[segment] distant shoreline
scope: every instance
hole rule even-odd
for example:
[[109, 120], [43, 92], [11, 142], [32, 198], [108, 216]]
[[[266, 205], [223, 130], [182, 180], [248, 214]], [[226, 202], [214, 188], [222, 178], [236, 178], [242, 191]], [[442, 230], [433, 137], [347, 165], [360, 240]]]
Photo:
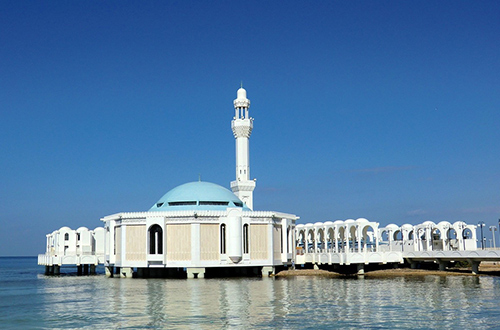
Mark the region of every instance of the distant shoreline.
[[0, 258], [31, 258], [35, 259], [38, 257], [36, 256], [0, 256]]

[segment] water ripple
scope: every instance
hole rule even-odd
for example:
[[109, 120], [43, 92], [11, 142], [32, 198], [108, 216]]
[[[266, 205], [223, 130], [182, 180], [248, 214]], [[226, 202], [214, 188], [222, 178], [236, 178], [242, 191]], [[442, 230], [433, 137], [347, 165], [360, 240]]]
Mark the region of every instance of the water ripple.
[[[337, 328], [356, 329], [362, 328], [381, 329], [452, 329], [463, 328], [488, 329], [497, 327], [500, 322], [500, 279], [492, 277], [453, 276], [449, 277], [428, 276], [379, 279], [334, 279], [314, 277], [301, 277], [285, 279], [273, 279], [269, 278], [184, 280], [174, 279], [108, 279], [103, 276], [73, 276], [47, 277], [32, 273], [16, 276], [11, 275], [0, 277], [0, 324], [7, 328], [42, 329], [228, 329], [252, 328], [273, 329], [333, 329]], [[5, 274], [9, 271], [0, 269]]]

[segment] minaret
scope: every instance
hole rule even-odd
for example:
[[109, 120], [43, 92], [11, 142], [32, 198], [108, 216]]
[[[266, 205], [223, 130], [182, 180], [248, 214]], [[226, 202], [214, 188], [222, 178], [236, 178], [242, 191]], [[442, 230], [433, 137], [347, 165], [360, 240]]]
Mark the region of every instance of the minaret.
[[234, 101], [235, 115], [232, 121], [232, 129], [236, 142], [236, 180], [231, 182], [231, 189], [236, 196], [245, 203], [247, 207], [253, 210], [253, 192], [256, 184], [254, 180], [250, 180], [249, 151], [249, 140], [253, 127], [253, 119], [249, 115], [250, 100], [247, 99], [246, 94], [246, 90], [241, 87], [237, 92], [237, 97]]

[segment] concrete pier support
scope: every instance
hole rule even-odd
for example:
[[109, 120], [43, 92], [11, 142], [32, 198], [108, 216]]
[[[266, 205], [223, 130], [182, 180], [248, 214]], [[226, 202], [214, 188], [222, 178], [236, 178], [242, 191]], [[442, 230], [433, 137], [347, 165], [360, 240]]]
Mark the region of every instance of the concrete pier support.
[[476, 261], [471, 261], [472, 274], [477, 275], [479, 272], [479, 266], [480, 262]]
[[47, 275], [50, 275], [50, 266], [46, 265], [45, 268], [45, 273], [43, 274]]
[[195, 268], [187, 268], [186, 270], [188, 279], [200, 278], [204, 278], [205, 274], [205, 268], [201, 267], [197, 267]]
[[410, 265], [411, 269], [417, 269], [418, 267], [418, 262], [414, 261], [411, 261]]
[[106, 277], [113, 277], [114, 270], [113, 268], [115, 267], [111, 266], [106, 266], [105, 269], [105, 273]]
[[83, 274], [85, 275], [89, 275], [89, 266], [90, 265], [86, 264], [84, 265], [83, 266]]
[[90, 267], [90, 275], [96, 275], [96, 265], [89, 265]]
[[364, 268], [364, 264], [357, 264], [357, 275], [364, 275], [365, 273]]
[[80, 276], [83, 274], [82, 269], [82, 265], [77, 265], [77, 275]]
[[439, 270], [442, 271], [446, 271], [446, 270], [448, 263], [449, 262], [443, 261], [438, 261], [439, 263]]
[[54, 266], [53, 270], [54, 268], [53, 274], [56, 275], [60, 275], [60, 266], [58, 265], [54, 265], [53, 268]]
[[132, 278], [133, 276], [133, 271], [131, 267], [122, 267], [120, 271], [120, 277], [125, 278]]
[[268, 276], [275, 275], [275, 267], [271, 266], [264, 266], [262, 269], [262, 276], [264, 277]]

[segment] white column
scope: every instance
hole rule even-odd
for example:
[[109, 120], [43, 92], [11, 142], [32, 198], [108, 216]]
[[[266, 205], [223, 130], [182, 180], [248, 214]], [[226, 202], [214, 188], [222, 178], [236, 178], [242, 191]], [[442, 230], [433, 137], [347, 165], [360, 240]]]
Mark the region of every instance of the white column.
[[432, 228], [427, 227], [426, 230], [426, 245], [427, 251], [433, 250], [431, 249], [432, 239]]
[[364, 252], [367, 252], [367, 246], [368, 236], [368, 232], [367, 230], [366, 237], [363, 235], [364, 228], [366, 228], [366, 226], [361, 229], [361, 234], [364, 241], [363, 244], [363, 248]]
[[315, 227], [314, 232], [314, 237], [313, 241], [314, 247], [314, 252], [317, 253], [318, 253], [318, 247], [317, 249], [318, 243], [318, 231]]
[[200, 223], [192, 223], [191, 226], [191, 265], [198, 266], [200, 263]]
[[393, 241], [392, 243], [393, 234], [392, 230], [388, 230], [388, 235], [389, 247], [389, 251], [392, 251], [392, 249]]
[[357, 234], [358, 246], [358, 252], [361, 252], [361, 242], [362, 234], [362, 230], [361, 230], [359, 225], [355, 226], [357, 227], [356, 234]]
[[116, 224], [115, 220], [110, 220], [109, 223], [108, 227], [109, 229], [109, 233], [107, 233], [107, 237], [109, 241], [110, 242], [106, 242], [106, 248], [108, 249], [109, 261], [111, 264], [115, 264], [116, 260], [115, 251], [115, 224]]

